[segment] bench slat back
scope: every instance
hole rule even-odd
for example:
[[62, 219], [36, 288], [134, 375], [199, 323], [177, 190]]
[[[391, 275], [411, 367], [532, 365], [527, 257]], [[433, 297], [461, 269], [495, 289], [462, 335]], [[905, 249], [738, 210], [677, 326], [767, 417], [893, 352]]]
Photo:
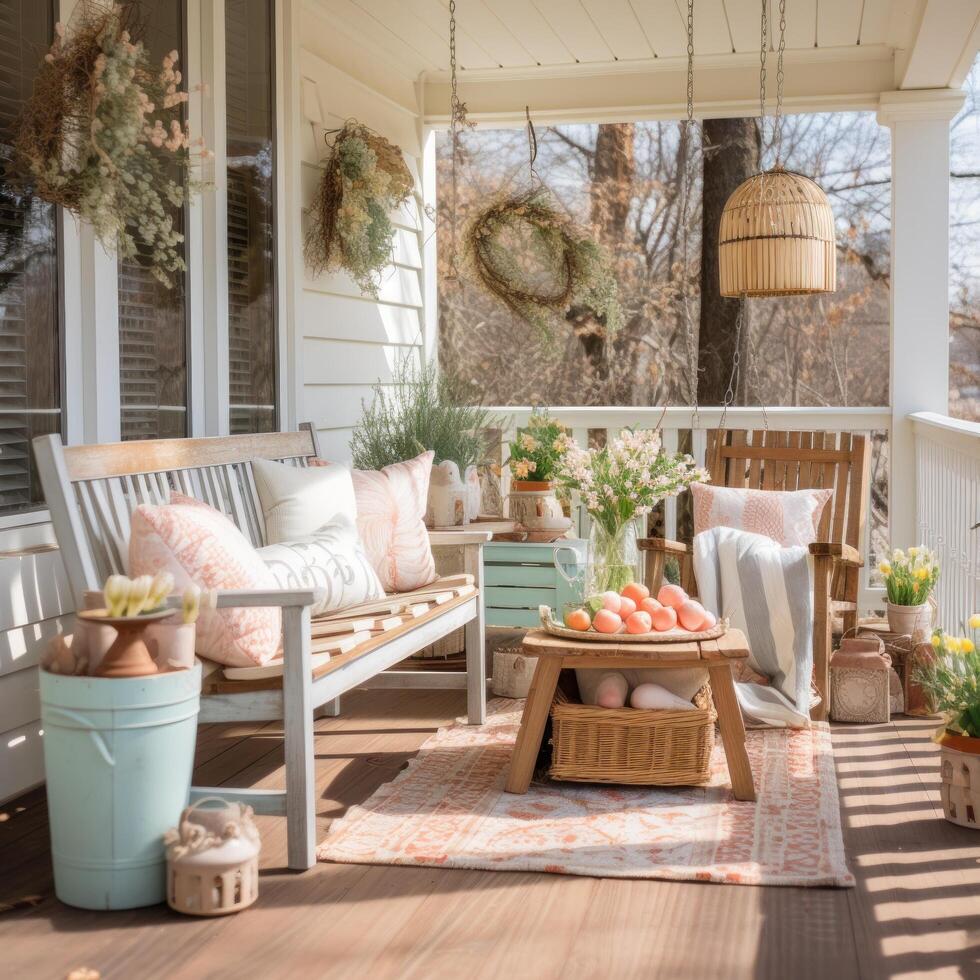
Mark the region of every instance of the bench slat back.
[[175, 439], [64, 447], [56, 435], [35, 439], [35, 453], [44, 491], [77, 603], [82, 601], [85, 589], [99, 589], [109, 574], [125, 573], [132, 511], [141, 504], [166, 504], [174, 491], [202, 500], [227, 516], [257, 548], [266, 543], [264, 522], [251, 464], [258, 457], [304, 468], [317, 452], [316, 435], [308, 423], [297, 432], [274, 433], [193, 439]]

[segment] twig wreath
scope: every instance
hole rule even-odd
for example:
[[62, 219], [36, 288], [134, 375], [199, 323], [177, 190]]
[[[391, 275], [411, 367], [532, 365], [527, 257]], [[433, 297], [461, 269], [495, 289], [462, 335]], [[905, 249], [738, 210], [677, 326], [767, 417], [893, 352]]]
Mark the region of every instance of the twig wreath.
[[[135, 4], [120, 5], [81, 0], [67, 26], [56, 24], [54, 42], [40, 67], [32, 94], [14, 131], [12, 176], [43, 200], [59, 205], [90, 223], [103, 246], [127, 259], [139, 254], [138, 239], [149, 248], [143, 253], [155, 277], [169, 289], [175, 273], [186, 268], [180, 248], [184, 236], [174, 228], [174, 210], [184, 204], [185, 187], [196, 190], [203, 186], [186, 179], [191, 163], [191, 137], [180, 115], [188, 94], [178, 89], [182, 80], [177, 51], [171, 51], [155, 69], [141, 39]], [[195, 153], [205, 160], [214, 155], [197, 139]]]
[[305, 260], [314, 274], [342, 269], [349, 273], [362, 292], [377, 298], [380, 271], [391, 261], [394, 230], [389, 214], [409, 199], [414, 189], [413, 179], [398, 147], [355, 120], [348, 120], [335, 136], [309, 216], [310, 220], [304, 246]]
[[569, 308], [579, 305], [588, 306], [603, 320], [606, 331], [612, 335], [622, 324], [617, 285], [605, 250], [555, 204], [546, 188], [539, 186], [527, 190], [501, 195], [476, 215], [463, 232], [464, 260], [472, 277], [516, 315], [540, 331], [546, 339], [552, 339], [554, 326], [562, 321]]

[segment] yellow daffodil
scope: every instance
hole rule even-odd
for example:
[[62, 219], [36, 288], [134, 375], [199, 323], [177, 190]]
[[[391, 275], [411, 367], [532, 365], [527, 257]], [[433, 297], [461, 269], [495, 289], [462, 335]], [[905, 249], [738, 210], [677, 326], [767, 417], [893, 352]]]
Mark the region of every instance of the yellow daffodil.
[[945, 644], [946, 648], [949, 652], [956, 653], [961, 652], [961, 638], [953, 636], [947, 636]]
[[968, 623], [969, 627], [973, 630], [980, 630], [980, 613], [975, 613], [970, 616]]
[[930, 574], [929, 569], [922, 567], [918, 567], [913, 573], [915, 578], [920, 581], [924, 581], [928, 578]]
[[933, 634], [930, 641], [933, 648], [938, 650], [942, 643], [942, 639], [939, 634]]
[[891, 566], [887, 561], [883, 561], [878, 565], [878, 569], [881, 574], [885, 576], [889, 576], [892, 570]]
[[968, 638], [964, 637], [961, 641], [961, 653], [968, 654], [974, 652], [976, 648], [974, 643]]

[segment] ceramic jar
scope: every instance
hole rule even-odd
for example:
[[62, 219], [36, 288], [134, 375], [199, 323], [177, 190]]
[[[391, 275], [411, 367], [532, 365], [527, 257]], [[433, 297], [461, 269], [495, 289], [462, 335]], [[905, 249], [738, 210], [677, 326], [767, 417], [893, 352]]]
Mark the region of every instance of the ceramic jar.
[[465, 525], [477, 519], [480, 507], [481, 489], [478, 468], [470, 465], [461, 476], [457, 463], [446, 460], [432, 466], [425, 521], [428, 527], [452, 527]]
[[899, 605], [886, 601], [886, 608], [890, 632], [902, 635], [910, 635], [919, 630], [929, 630], [932, 622], [932, 605], [928, 602], [913, 606]]
[[513, 480], [510, 485], [510, 493], [508, 499], [510, 519], [531, 531], [565, 530], [570, 524], [555, 493], [555, 484], [551, 481], [523, 481]]
[[219, 797], [206, 797], [183, 810], [178, 827], [163, 836], [167, 849], [167, 901], [171, 908], [187, 915], [218, 916], [237, 912], [253, 904], [258, 894], [258, 864], [260, 842], [258, 830], [252, 818], [252, 808], [238, 802], [227, 803]]

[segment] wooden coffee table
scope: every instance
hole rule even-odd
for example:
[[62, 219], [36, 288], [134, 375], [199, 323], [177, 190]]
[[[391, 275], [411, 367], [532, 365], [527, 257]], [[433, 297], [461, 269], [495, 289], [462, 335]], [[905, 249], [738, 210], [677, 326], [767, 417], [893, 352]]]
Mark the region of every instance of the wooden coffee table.
[[538, 660], [525, 706], [505, 788], [508, 793], [522, 794], [527, 792], [562, 668], [614, 670], [644, 668], [707, 668], [735, 798], [751, 802], [756, 799], [753, 777], [745, 746], [745, 731], [734, 688], [731, 663], [748, 657], [747, 643], [741, 631], [730, 630], [717, 640], [658, 643], [591, 642], [557, 637], [539, 629], [528, 631], [523, 644], [524, 652]]

